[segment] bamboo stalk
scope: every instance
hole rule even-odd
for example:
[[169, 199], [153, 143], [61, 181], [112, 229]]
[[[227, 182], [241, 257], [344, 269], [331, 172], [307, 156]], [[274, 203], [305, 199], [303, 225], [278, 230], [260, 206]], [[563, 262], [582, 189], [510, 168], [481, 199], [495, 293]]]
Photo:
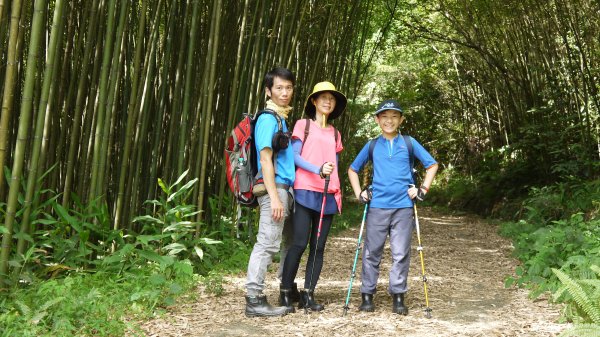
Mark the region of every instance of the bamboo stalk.
[[20, 181], [23, 169], [28, 136], [30, 129], [30, 122], [32, 113], [33, 95], [36, 73], [36, 60], [38, 56], [43, 26], [44, 16], [45, 1], [41, 0], [35, 1], [32, 23], [31, 38], [30, 38], [24, 89], [19, 118], [19, 125], [10, 185], [4, 224], [6, 231], [3, 235], [0, 256], [0, 285], [3, 285], [8, 272], [8, 265], [12, 244], [13, 226], [18, 203], [18, 196], [21, 185]]

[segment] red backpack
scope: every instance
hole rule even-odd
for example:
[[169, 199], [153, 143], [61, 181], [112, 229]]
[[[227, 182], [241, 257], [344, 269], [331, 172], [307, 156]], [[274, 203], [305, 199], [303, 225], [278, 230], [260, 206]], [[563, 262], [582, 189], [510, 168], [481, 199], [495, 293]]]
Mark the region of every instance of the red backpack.
[[273, 110], [261, 110], [253, 116], [245, 113], [243, 118], [233, 129], [227, 141], [227, 145], [225, 149], [225, 160], [226, 166], [227, 182], [238, 203], [243, 206], [254, 207], [258, 205], [257, 198], [253, 195], [252, 190], [256, 180], [257, 174], [257, 170], [256, 149], [253, 136], [255, 124], [261, 114], [265, 113], [269, 113], [276, 117], [279, 128], [279, 132], [282, 132], [282, 125], [281, 118]]

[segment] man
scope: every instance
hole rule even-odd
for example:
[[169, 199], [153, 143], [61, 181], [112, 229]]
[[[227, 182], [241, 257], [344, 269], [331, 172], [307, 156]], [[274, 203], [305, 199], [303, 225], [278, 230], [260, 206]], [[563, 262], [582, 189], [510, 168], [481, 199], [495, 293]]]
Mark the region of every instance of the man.
[[380, 263], [385, 242], [389, 233], [392, 256], [392, 266], [389, 276], [389, 292], [393, 298], [392, 312], [404, 315], [408, 315], [408, 309], [404, 302], [404, 297], [407, 290], [407, 278], [409, 270], [411, 240], [414, 223], [413, 199], [423, 200], [437, 172], [438, 164], [422, 145], [409, 136], [415, 158], [419, 160], [427, 170], [425, 178], [420, 187], [416, 189], [411, 169], [408, 147], [399, 132], [399, 128], [404, 119], [402, 109], [395, 100], [386, 100], [380, 104], [374, 114], [377, 123], [381, 129], [382, 135], [370, 141], [375, 142], [372, 154], [373, 170], [372, 193], [368, 190], [361, 191], [358, 173], [370, 159], [370, 142], [365, 145], [349, 168], [348, 175], [355, 195], [361, 202], [370, 203], [367, 215], [366, 237], [363, 251], [361, 285], [362, 302], [359, 311], [374, 312], [373, 296], [376, 291]]
[[[265, 109], [273, 111], [277, 116], [271, 113], [263, 113], [257, 119], [254, 131], [254, 139], [258, 157], [257, 166], [260, 178], [264, 184], [267, 194], [257, 195], [260, 209], [259, 228], [255, 245], [249, 259], [246, 288], [247, 289], [245, 314], [249, 317], [280, 316], [285, 315], [288, 309], [284, 307], [274, 307], [269, 304], [263, 292], [266, 273], [274, 255], [279, 251], [283, 236], [289, 237], [291, 233], [291, 227], [287, 220], [291, 213], [293, 202], [293, 194], [292, 189], [295, 179], [294, 155], [288, 139], [282, 142], [278, 124], [282, 123], [282, 131], [286, 134], [282, 137], [287, 137], [288, 130], [286, 120], [291, 110], [290, 104], [293, 94], [295, 79], [291, 71], [285, 68], [274, 68], [265, 75], [264, 81], [266, 94], [268, 98]], [[281, 261], [286, 257], [283, 250]], [[274, 142], [274, 138], [278, 137], [279, 141]], [[280, 148], [274, 148], [278, 143]]]

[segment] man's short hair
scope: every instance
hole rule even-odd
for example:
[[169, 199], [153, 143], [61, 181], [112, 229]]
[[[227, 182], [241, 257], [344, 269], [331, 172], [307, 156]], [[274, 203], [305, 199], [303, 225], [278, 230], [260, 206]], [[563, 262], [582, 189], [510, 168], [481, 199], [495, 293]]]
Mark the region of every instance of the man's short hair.
[[271, 89], [273, 85], [275, 76], [285, 80], [292, 82], [292, 85], [295, 85], [295, 77], [291, 71], [289, 69], [281, 67], [276, 67], [267, 72], [265, 76], [264, 81], [265, 88]]

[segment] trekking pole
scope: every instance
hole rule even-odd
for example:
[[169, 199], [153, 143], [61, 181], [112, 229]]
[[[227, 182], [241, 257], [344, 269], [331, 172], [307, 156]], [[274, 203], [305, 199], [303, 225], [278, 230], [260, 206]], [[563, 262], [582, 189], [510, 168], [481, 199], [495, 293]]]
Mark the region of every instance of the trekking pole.
[[365, 222], [368, 209], [369, 203], [366, 203], [364, 209], [363, 215], [358, 238], [353, 265], [350, 278], [349, 285], [346, 298], [344, 307], [343, 316], [345, 316], [349, 308], [349, 303], [351, 292], [352, 287], [355, 276], [356, 268], [362, 239], [362, 235]]
[[416, 202], [413, 202], [414, 213], [416, 228], [418, 243], [417, 251], [419, 252], [421, 265], [422, 276], [426, 305], [425, 312], [425, 316], [430, 319], [432, 316], [431, 314], [432, 310], [429, 306], [428, 294], [427, 289], [427, 278], [425, 274], [425, 270], [423, 253], [423, 249], [421, 244], [420, 231], [418, 216], [417, 211]]
[[[316, 264], [317, 247], [318, 247], [324, 213], [326, 202], [326, 198], [330, 177], [328, 174], [325, 179], [325, 183], [324, 187], [322, 203], [319, 222], [317, 231], [317, 235], [314, 254], [313, 259], [309, 284], [309, 290], [311, 290], [315, 264]], [[304, 308], [305, 313], [309, 312], [306, 304]]]

